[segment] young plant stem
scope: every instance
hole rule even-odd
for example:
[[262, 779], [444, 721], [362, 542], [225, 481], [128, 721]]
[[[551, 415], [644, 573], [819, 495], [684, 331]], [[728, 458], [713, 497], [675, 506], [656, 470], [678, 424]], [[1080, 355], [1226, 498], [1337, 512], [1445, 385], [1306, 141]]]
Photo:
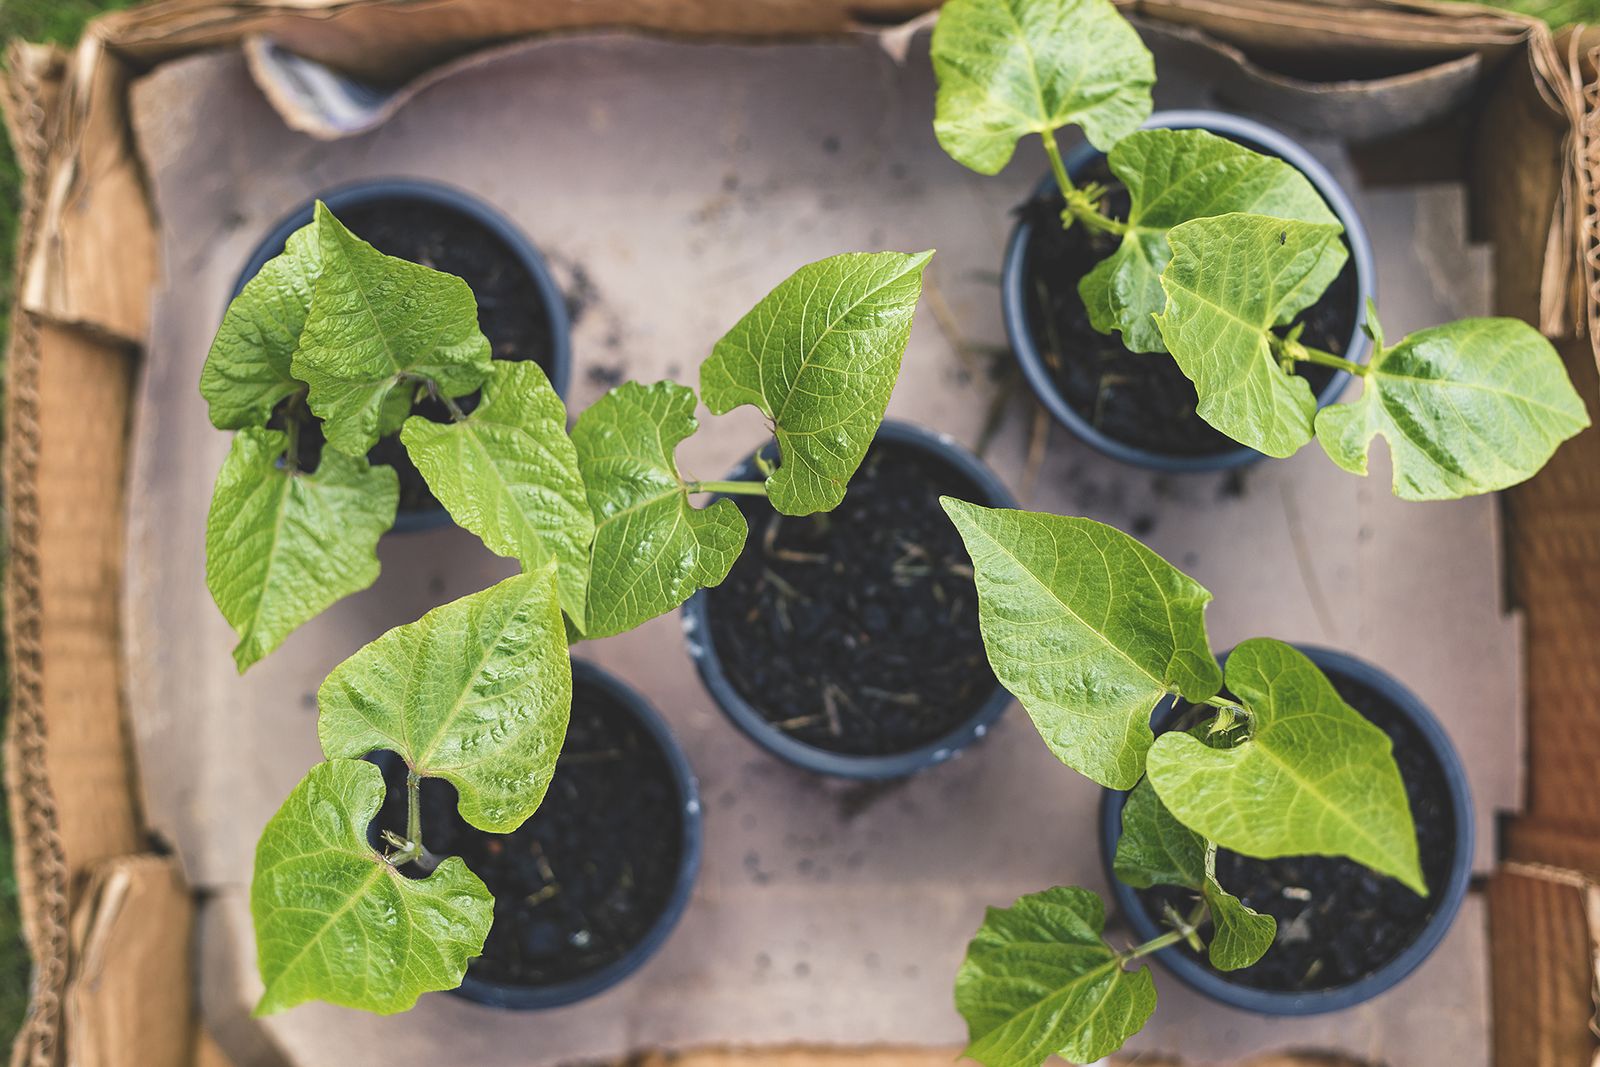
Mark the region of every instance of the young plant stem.
[[1080, 189], [1073, 183], [1066, 169], [1053, 131], [1040, 134], [1042, 142], [1050, 162], [1053, 175], [1071, 216], [1089, 228], [1119, 236], [1127, 232], [1126, 223], [1109, 217], [1102, 213], [1099, 206], [1105, 191], [1095, 183]]
[[689, 493], [719, 493], [727, 495], [742, 495], [763, 496], [767, 495], [766, 483], [762, 481], [698, 481], [687, 483], [686, 488]]
[[1275, 347], [1280, 357], [1299, 362], [1310, 363], [1342, 370], [1364, 378], [1368, 373], [1368, 367], [1325, 351], [1305, 345], [1292, 338], [1275, 339]]
[[1122, 962], [1127, 963], [1188, 939], [1199, 927], [1207, 915], [1208, 907], [1202, 899], [1179, 926], [1144, 943], [1128, 950], [1122, 954]]
[[420, 810], [420, 777], [413, 771], [408, 769], [407, 776], [407, 838], [420, 855], [423, 851]]

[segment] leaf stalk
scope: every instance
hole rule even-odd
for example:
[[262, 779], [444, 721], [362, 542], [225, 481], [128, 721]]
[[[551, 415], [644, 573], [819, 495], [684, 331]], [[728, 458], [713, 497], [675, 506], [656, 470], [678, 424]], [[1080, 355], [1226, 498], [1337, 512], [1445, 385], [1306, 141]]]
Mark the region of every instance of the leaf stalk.
[[765, 481], [696, 481], [687, 483], [686, 490], [690, 493], [719, 493], [727, 495], [740, 495], [767, 496], [767, 490]]

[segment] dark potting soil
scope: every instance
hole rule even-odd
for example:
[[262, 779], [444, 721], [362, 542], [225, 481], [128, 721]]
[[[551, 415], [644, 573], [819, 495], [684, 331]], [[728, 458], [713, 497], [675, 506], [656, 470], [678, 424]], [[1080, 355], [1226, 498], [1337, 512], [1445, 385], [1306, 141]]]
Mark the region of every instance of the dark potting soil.
[[916, 449], [879, 442], [872, 447], [841, 505], [829, 514], [798, 518], [780, 516], [763, 497], [736, 497], [751, 530], [747, 546], [723, 583], [707, 592], [710, 634], [726, 675], [739, 694], [766, 719], [798, 741], [839, 754], [877, 756], [906, 752], [945, 736], [974, 714], [997, 686], [981, 642], [971, 564], [958, 533], [937, 502], [942, 494], [970, 500], [982, 495], [967, 478]]
[[[1120, 334], [1100, 334], [1091, 324], [1078, 291], [1079, 280], [1115, 250], [1119, 239], [1078, 224], [1064, 230], [1061, 223], [1062, 200], [1059, 194], [1033, 199], [1019, 210], [1034, 225], [1024, 276], [1024, 303], [1028, 329], [1063, 398], [1086, 421], [1118, 442], [1165, 456], [1205, 456], [1238, 450], [1241, 446], [1198, 417], [1196, 391], [1174, 360], [1163, 354], [1132, 353], [1122, 345]], [[1353, 261], [1349, 262], [1319, 300], [1296, 320], [1305, 324], [1303, 342], [1342, 356], [1355, 324], [1356, 279]], [[1084, 181], [1099, 181], [1112, 191], [1105, 206], [1112, 217], [1127, 217], [1129, 195], [1102, 158], [1084, 172]], [[1317, 395], [1338, 372], [1316, 364], [1297, 368]]]
[[[605, 692], [576, 682], [571, 722], [549, 791], [540, 808], [523, 826], [509, 834], [489, 834], [468, 826], [457, 812], [455, 787], [440, 779], [425, 779], [420, 787], [423, 840], [434, 854], [460, 856], [495, 897], [494, 920], [482, 955], [470, 961], [467, 974], [482, 980], [518, 986], [543, 986], [580, 978], [617, 961], [644, 938], [667, 907], [677, 882], [684, 830], [682, 807], [669, 764], [652, 734]], [[379, 829], [405, 830], [404, 764], [392, 757], [385, 768], [388, 794], [376, 824]]]
[[[1436, 910], [1454, 857], [1456, 825], [1447, 780], [1434, 754], [1412, 724], [1381, 695], [1361, 683], [1329, 671], [1329, 677], [1345, 701], [1390, 736], [1416, 827], [1422, 868], [1431, 896], [1422, 898], [1397, 881], [1343, 858], [1314, 856], [1258, 860], [1219, 850], [1217, 862], [1218, 882], [1260, 913], [1272, 915], [1278, 923], [1276, 942], [1256, 965], [1221, 975], [1231, 983], [1275, 991], [1306, 992], [1346, 986], [1375, 972], [1413, 942]], [[1186, 913], [1194, 904], [1193, 893], [1164, 886], [1138, 894], [1152, 915], [1161, 915], [1164, 902]], [[1178, 949], [1210, 964], [1185, 945]]]
[[[348, 228], [382, 252], [461, 277], [469, 285], [477, 301], [479, 326], [491, 345], [492, 358], [513, 361], [532, 360], [549, 372], [553, 346], [550, 323], [536, 284], [520, 260], [494, 232], [467, 215], [424, 201], [399, 200], [364, 204], [342, 210], [339, 218]], [[369, 453], [371, 463], [392, 465], [400, 477], [399, 511], [403, 512], [429, 511], [440, 507], [396, 435], [382, 439]], [[320, 424], [302, 405], [299, 464], [304, 469], [313, 469], [323, 441]], [[413, 412], [437, 422], [449, 422], [450, 416], [443, 403], [424, 397], [413, 406]], [[470, 412], [479, 402], [478, 392], [455, 401], [463, 411]], [[293, 414], [283, 407], [275, 414], [274, 427]]]

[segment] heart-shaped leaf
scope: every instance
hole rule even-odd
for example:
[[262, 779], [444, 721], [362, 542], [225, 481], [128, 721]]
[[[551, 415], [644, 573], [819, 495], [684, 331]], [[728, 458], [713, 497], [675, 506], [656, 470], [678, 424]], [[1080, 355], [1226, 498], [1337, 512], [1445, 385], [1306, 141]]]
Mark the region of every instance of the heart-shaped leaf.
[[459, 525], [478, 535], [493, 552], [518, 559], [525, 570], [538, 570], [551, 560], [558, 560], [562, 607], [581, 631], [585, 622], [590, 544], [594, 529], [575, 449], [566, 432], [566, 409], [542, 370], [533, 362], [496, 362], [481, 403], [464, 421], [437, 424], [419, 416], [407, 419], [401, 440], [433, 493]]
[[1209, 647], [1202, 613], [1212, 594], [1131, 537], [1093, 520], [983, 507], [945, 497], [940, 501], [960, 532], [974, 565], [981, 631], [990, 663], [1001, 683], [1021, 701], [1053, 754], [1104, 787], [1128, 789], [1138, 782], [1152, 738], [1149, 717], [1160, 698], [1175, 692], [1198, 701], [1215, 694], [1222, 678]]
[[1208, 948], [1208, 956], [1213, 967], [1220, 971], [1238, 970], [1256, 963], [1273, 945], [1277, 929], [1274, 917], [1256, 912], [1219, 885], [1208, 864], [1208, 872], [1200, 889], [1210, 910], [1213, 932]]
[[1124, 345], [1133, 352], [1161, 352], [1165, 349], [1155, 317], [1166, 305], [1160, 277], [1171, 257], [1168, 230], [1191, 220], [1234, 213], [1248, 213], [1307, 222], [1338, 225], [1338, 219], [1309, 180], [1291, 165], [1204, 130], [1140, 129], [1117, 142], [1108, 155], [1109, 166], [1129, 191], [1131, 204], [1121, 245], [1080, 281], [1079, 290], [1094, 327], [1105, 334], [1119, 329]]
[[447, 398], [463, 395], [481, 387], [491, 371], [490, 345], [478, 328], [476, 304], [468, 285], [460, 278], [381, 253], [349, 231], [319, 201], [315, 214], [322, 268], [292, 367], [295, 377], [308, 383], [310, 408], [323, 420], [328, 445], [351, 455], [365, 454], [381, 437], [400, 430], [420, 381], [430, 379]]
[[291, 234], [282, 253], [266, 262], [230, 303], [201, 372], [200, 392], [208, 404], [210, 420], [219, 430], [264, 426], [279, 402], [304, 388], [290, 367], [305, 324], [320, 266], [320, 248], [316, 228], [309, 224]]
[[213, 599], [240, 639], [233, 655], [241, 672], [280, 645], [289, 633], [342, 597], [370, 586], [381, 569], [374, 551], [379, 538], [394, 522], [398, 499], [398, 479], [394, 470], [324, 448], [317, 471], [308, 474], [279, 465], [288, 442], [284, 432], [249, 427], [236, 435], [215, 486], [206, 528], [206, 578]]
[[1009, 162], [1018, 139], [1031, 132], [1052, 138], [1055, 131], [1074, 123], [1082, 127], [1089, 142], [1104, 151], [1140, 126], [1151, 115], [1155, 63], [1136, 32], [1108, 0], [949, 0], [941, 10], [930, 45], [937, 84], [935, 131], [942, 146], [955, 160], [983, 174], [996, 174]]
[[1261, 859], [1307, 854], [1344, 856], [1397, 879], [1420, 894], [1428, 893], [1419, 865], [1416, 835], [1404, 787], [1387, 735], [1344, 702], [1326, 676], [1300, 652], [1282, 642], [1256, 638], [1240, 644], [1227, 658], [1226, 684], [1250, 716], [1250, 736], [1230, 749], [1211, 748], [1191, 735], [1171, 731], [1158, 738], [1146, 757], [1149, 780], [1163, 803], [1180, 822], [1222, 848]]
[[468, 960], [480, 953], [493, 918], [493, 897], [459, 858], [447, 858], [426, 878], [414, 880], [403, 876], [367, 843], [367, 828], [382, 803], [385, 787], [378, 767], [364, 761], [337, 760], [314, 766], [266, 826], [258, 844], [251, 894], [259, 967], [266, 989], [255, 1010], [258, 1016], [274, 1013], [313, 999], [385, 1014], [409, 1010], [423, 992], [455, 988], [462, 981]]
[[445, 778], [457, 787], [459, 813], [473, 827], [502, 834], [516, 829], [538, 808], [550, 783], [567, 727], [572, 694], [570, 661], [557, 588], [555, 560], [537, 570], [524, 573], [430, 611], [415, 622], [392, 629], [337, 666], [319, 688], [319, 737], [328, 758], [359, 757], [380, 749], [396, 752], [418, 776]]
[[1185, 222], [1167, 233], [1173, 256], [1160, 278], [1168, 303], [1157, 320], [1164, 345], [1197, 388], [1197, 413], [1214, 427], [1243, 444], [1273, 457], [1288, 457], [1311, 439], [1316, 400], [1307, 380], [1282, 368], [1273, 327], [1288, 325], [1297, 313], [1314, 303], [1339, 272], [1348, 255], [1337, 224], [1315, 224], [1255, 215], [1234, 214]]
[[775, 510], [788, 515], [805, 515], [837, 507], [880, 426], [899, 371], [930, 251], [912, 255], [887, 252], [840, 254], [801, 268], [767, 295], [718, 342], [701, 369], [701, 392], [709, 409], [719, 415], [749, 403], [770, 419], [780, 447], [781, 467], [768, 479], [767, 494]]
[[1328, 407], [1318, 414], [1315, 431], [1325, 451], [1342, 469], [1365, 475], [1371, 438], [1381, 433], [1390, 445], [1395, 495], [1408, 500], [1451, 499], [1505, 488], [1529, 478], [1545, 464], [1560, 443], [1590, 425], [1589, 416], [1554, 347], [1533, 326], [1514, 318], [1474, 318], [1418, 331], [1373, 356], [1358, 400]]
[[698, 589], [722, 582], [744, 546], [748, 526], [734, 502], [722, 499], [701, 510], [692, 506], [675, 462], [675, 447], [697, 430], [693, 390], [665, 381], [647, 387], [631, 381], [611, 390], [580, 415], [572, 434], [595, 528], [591, 557], [586, 636], [595, 638], [619, 634], [676, 607]]
[[1155, 987], [1147, 969], [1125, 970], [1124, 960], [1103, 941], [1104, 908], [1098, 896], [1079, 887], [1058, 887], [1019, 898], [1009, 909], [989, 908], [956, 977], [955, 1004], [969, 1026], [970, 1043], [964, 1054], [990, 1067], [1035, 1067], [1054, 1055], [1076, 1064], [1089, 1064], [1113, 1052], [1142, 1027], [1155, 1007]]

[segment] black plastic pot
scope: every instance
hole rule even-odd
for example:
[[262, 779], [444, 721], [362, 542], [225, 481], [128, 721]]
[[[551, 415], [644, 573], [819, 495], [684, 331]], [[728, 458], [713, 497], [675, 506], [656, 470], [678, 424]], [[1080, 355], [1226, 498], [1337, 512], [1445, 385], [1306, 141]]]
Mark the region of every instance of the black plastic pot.
[[[541, 1010], [571, 1004], [594, 996], [622, 982], [659, 951], [672, 932], [689, 902], [701, 862], [703, 831], [702, 813], [697, 782], [690, 763], [663, 720], [642, 696], [607, 672], [576, 658], [572, 662], [574, 691], [600, 690], [613, 706], [632, 716], [658, 746], [674, 782], [681, 827], [676, 879], [665, 904], [642, 937], [625, 953], [604, 966], [569, 980], [536, 985], [507, 983], [468, 973], [454, 994], [491, 1007], [514, 1010]], [[392, 752], [378, 752], [367, 757], [383, 769], [387, 780], [403, 774], [403, 764]], [[377, 822], [370, 835], [377, 848]]]
[[[1032, 390], [1052, 416], [1081, 440], [1110, 457], [1137, 466], [1166, 473], [1194, 473], [1235, 468], [1264, 458], [1262, 454], [1247, 447], [1201, 455], [1174, 455], [1155, 452], [1119, 441], [1093, 426], [1062, 395], [1036, 343], [1029, 325], [1024, 291], [1035, 225], [1024, 215], [1013, 230], [1005, 254], [1002, 271], [1002, 311], [1010, 344]], [[1308, 178], [1343, 224], [1355, 274], [1356, 301], [1353, 332], [1343, 351], [1346, 359], [1363, 362], [1370, 342], [1360, 327], [1375, 278], [1372, 247], [1352, 202], [1328, 170], [1297, 143], [1263, 124], [1225, 113], [1197, 109], [1157, 112], [1145, 124], [1145, 128], [1204, 129], [1291, 164]], [[1064, 156], [1068, 173], [1076, 179], [1104, 155], [1085, 141]], [[1351, 375], [1340, 370], [1317, 395], [1318, 407], [1334, 402], [1346, 386]], [[1036, 198], [1055, 193], [1054, 178], [1046, 176], [1036, 189]]]
[[680, 861], [676, 883], [666, 905], [646, 934], [624, 955], [595, 972], [559, 984], [528, 986], [489, 981], [469, 974], [456, 992], [459, 996], [490, 1006], [516, 1010], [538, 1010], [563, 1006], [592, 997], [612, 987], [638, 970], [667, 940], [687, 906], [700, 868], [703, 832], [702, 815], [696, 778], [686, 757], [663, 720], [642, 696], [613, 676], [591, 664], [575, 659], [572, 663], [574, 688], [589, 687], [601, 689], [615, 704], [628, 710], [658, 743], [676, 782], [682, 822]]
[[[571, 370], [569, 323], [565, 298], [535, 246], [512, 222], [476, 196], [447, 185], [415, 179], [377, 179], [339, 187], [318, 196], [337, 215], [355, 208], [378, 204], [423, 204], [457, 214], [491, 233], [520, 264], [533, 284], [528, 298], [541, 304], [549, 329], [549, 362], [547, 375], [558, 395], [565, 397]], [[284, 218], [255, 249], [232, 290], [236, 297], [267, 261], [281, 253], [290, 235], [313, 220], [314, 200]], [[393, 529], [397, 532], [419, 531], [447, 524], [451, 520], [444, 507], [399, 512]]]
[[[714, 641], [710, 617], [711, 597], [702, 589], [684, 605], [682, 619], [689, 651], [703, 681], [720, 708], [739, 729], [760, 746], [782, 760], [815, 773], [853, 779], [889, 779], [907, 776], [951, 758], [971, 743], [984, 736], [1012, 700], [1010, 694], [998, 684], [964, 721], [941, 737], [908, 751], [882, 756], [853, 755], [829, 751], [804, 743], [776, 727], [741, 695], [726, 674]], [[953, 470], [971, 487], [966, 499], [991, 507], [1013, 508], [1018, 506], [1009, 491], [983, 463], [948, 436], [907, 424], [886, 420], [878, 431], [877, 440], [916, 450]], [[727, 477], [736, 481], [761, 477], [753, 455]]]
[[[1414, 940], [1378, 970], [1350, 984], [1317, 991], [1291, 992], [1250, 987], [1230, 980], [1178, 945], [1158, 951], [1154, 957], [1184, 983], [1224, 1004], [1261, 1014], [1291, 1016], [1318, 1014], [1345, 1009], [1374, 998], [1398, 984], [1425, 960], [1444, 938], [1466, 894], [1471, 875], [1474, 846], [1474, 816], [1465, 769], [1443, 727], [1419, 699], [1390, 675], [1349, 655], [1316, 647], [1296, 646], [1335, 682], [1344, 677], [1381, 697], [1397, 715], [1407, 721], [1434, 757], [1446, 785], [1454, 816], [1454, 849], [1443, 884], [1429, 887], [1437, 902], [1435, 909]], [[1136, 891], [1117, 879], [1112, 870], [1127, 792], [1105, 789], [1100, 811], [1102, 858], [1115, 901], [1140, 942], [1165, 932]], [[1158, 734], [1172, 725], [1176, 706], [1170, 699], [1157, 708], [1151, 723]]]

